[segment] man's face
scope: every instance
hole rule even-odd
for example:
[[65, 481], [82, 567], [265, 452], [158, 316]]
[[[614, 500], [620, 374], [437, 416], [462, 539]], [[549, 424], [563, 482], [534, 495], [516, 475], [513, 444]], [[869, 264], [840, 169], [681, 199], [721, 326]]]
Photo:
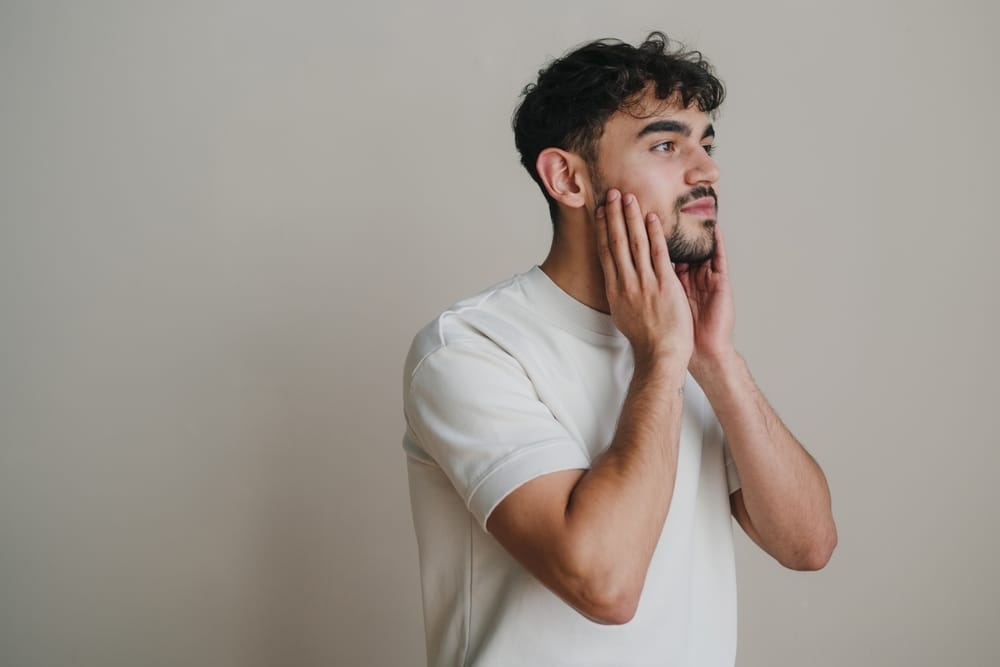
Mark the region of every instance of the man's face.
[[662, 223], [672, 263], [697, 263], [713, 257], [715, 251], [714, 230], [716, 219], [718, 167], [710, 155], [714, 132], [708, 116], [694, 104], [684, 109], [678, 99], [658, 100], [649, 91], [632, 113], [617, 112], [607, 122], [598, 145], [596, 171], [593, 184], [596, 203], [603, 204], [609, 187], [635, 195], [643, 213], [655, 212]]

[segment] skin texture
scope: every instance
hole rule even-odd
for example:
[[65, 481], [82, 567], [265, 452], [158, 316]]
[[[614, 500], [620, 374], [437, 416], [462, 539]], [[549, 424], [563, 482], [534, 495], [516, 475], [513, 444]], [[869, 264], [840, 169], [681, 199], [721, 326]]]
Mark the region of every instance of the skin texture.
[[684, 380], [689, 371], [706, 394], [726, 434], [743, 486], [730, 497], [733, 516], [756, 544], [789, 569], [816, 570], [826, 565], [837, 542], [828, 486], [821, 469], [780, 420], [754, 382], [745, 363], [733, 346], [735, 310], [723, 233], [713, 214], [695, 214], [679, 210], [699, 195], [717, 196], [719, 171], [706, 146], [712, 143], [709, 117], [695, 106], [683, 108], [677, 98], [663, 102], [646, 93], [634, 113], [615, 113], [606, 124], [598, 146], [596, 165], [588, 165], [579, 154], [555, 148], [545, 149], [538, 158], [538, 171], [551, 196], [559, 203], [560, 216], [550, 253], [541, 267], [564, 291], [595, 309], [608, 313], [633, 347], [635, 370], [612, 443], [591, 469], [562, 471], [534, 479], [509, 494], [492, 513], [486, 525], [495, 538], [546, 586], [587, 617], [602, 623], [624, 623], [634, 614], [650, 560], [668, 513], [675, 478]]

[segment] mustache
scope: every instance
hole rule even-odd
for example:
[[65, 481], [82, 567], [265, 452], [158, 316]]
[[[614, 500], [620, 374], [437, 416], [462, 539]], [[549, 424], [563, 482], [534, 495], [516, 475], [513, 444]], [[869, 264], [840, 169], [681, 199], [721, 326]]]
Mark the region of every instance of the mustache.
[[689, 203], [704, 197], [711, 197], [715, 203], [716, 207], [718, 206], [718, 200], [717, 193], [709, 186], [697, 186], [691, 190], [678, 198], [675, 203], [675, 210], [678, 211]]

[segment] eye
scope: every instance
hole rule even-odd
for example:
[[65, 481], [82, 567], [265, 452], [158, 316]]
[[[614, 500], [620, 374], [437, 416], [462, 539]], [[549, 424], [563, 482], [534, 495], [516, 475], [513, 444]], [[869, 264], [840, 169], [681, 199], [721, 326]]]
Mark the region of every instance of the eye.
[[665, 141], [655, 145], [653, 148], [654, 151], [665, 152], [672, 152], [674, 149], [674, 141]]
[[707, 154], [710, 156], [714, 155], [717, 149], [717, 145], [713, 144], [707, 144], [703, 146]]

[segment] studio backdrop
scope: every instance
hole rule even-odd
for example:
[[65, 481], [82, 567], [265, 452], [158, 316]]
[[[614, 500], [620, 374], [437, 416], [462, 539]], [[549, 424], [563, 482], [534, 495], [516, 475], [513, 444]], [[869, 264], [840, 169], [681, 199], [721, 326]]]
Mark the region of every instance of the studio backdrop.
[[720, 222], [726, 234], [737, 307], [736, 343], [765, 394], [828, 476], [840, 541], [830, 563], [818, 573], [788, 571], [752, 544], [736, 525], [740, 667], [1000, 665], [997, 492], [998, 228], [995, 210], [998, 9], [991, 2], [649, 2], [144, 2], [7, 1], [0, 4], [0, 662], [11, 667], [352, 666], [416, 667], [425, 661], [418, 568], [402, 446], [402, 365], [413, 334], [450, 304], [543, 261], [552, 236], [545, 202], [518, 162], [509, 121], [522, 89], [545, 63], [583, 41], [614, 36], [635, 43], [656, 28], [706, 54], [729, 94], [717, 120]]

